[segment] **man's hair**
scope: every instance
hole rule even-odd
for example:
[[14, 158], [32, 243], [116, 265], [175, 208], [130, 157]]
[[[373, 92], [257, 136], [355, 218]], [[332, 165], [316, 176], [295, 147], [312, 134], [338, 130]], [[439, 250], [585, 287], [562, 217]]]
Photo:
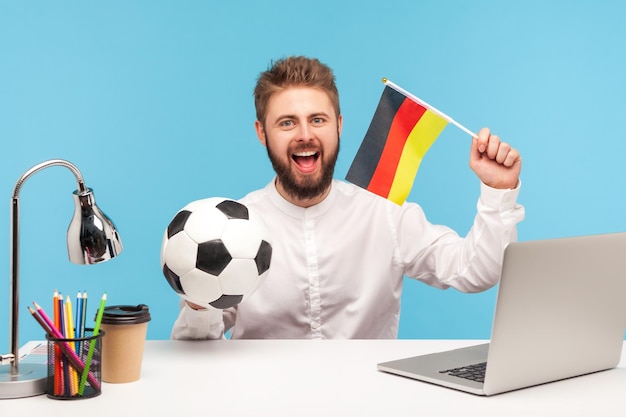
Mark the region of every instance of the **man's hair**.
[[301, 56], [291, 56], [271, 63], [270, 68], [259, 75], [254, 92], [254, 96], [257, 120], [264, 124], [269, 100], [273, 94], [289, 87], [307, 87], [316, 88], [327, 93], [332, 103], [337, 116], [341, 115], [340, 111], [338, 91], [335, 84], [335, 77], [331, 68], [322, 63], [318, 59]]

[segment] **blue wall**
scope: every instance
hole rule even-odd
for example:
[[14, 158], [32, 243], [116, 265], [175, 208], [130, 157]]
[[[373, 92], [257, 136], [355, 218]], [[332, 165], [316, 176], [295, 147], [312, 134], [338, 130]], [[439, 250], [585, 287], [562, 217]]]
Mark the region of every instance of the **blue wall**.
[[[315, 55], [335, 69], [342, 100], [344, 129], [337, 176], [343, 178], [368, 126], [383, 87], [381, 77], [388, 78], [441, 109], [472, 130], [488, 125], [523, 154], [521, 203], [525, 204], [528, 218], [518, 227], [521, 240], [626, 230], [623, 162], [626, 149], [623, 121], [626, 113], [625, 2], [616, 1], [421, 1], [417, 0], [357, 1], [320, 0], [316, 2], [275, 1], [255, 2], [175, 1], [0, 1], [0, 194], [6, 199], [0, 210], [0, 271], [6, 271], [0, 304], [9, 305], [9, 204], [15, 181], [32, 165], [51, 158], [66, 158], [79, 167], [101, 206], [114, 220], [122, 234], [126, 251], [115, 261], [91, 267], [76, 266], [66, 261], [65, 233], [72, 211], [73, 176], [65, 169], [55, 167], [34, 176], [22, 187], [21, 343], [43, 336], [25, 308], [34, 299], [46, 307], [55, 288], [70, 296], [85, 289], [94, 301], [106, 290], [110, 304], [148, 303], [153, 315], [148, 338], [167, 338], [178, 309], [177, 298], [160, 273], [159, 252], [163, 230], [175, 212], [189, 201], [210, 196], [239, 197], [268, 183], [273, 173], [253, 130], [254, 112], [251, 94], [256, 77], [273, 59], [292, 54]], [[448, 224], [464, 235], [472, 223], [479, 183], [468, 167], [469, 137], [450, 125], [431, 149], [420, 170], [410, 200], [421, 203], [433, 222]], [[401, 338], [488, 338], [496, 289], [475, 296], [437, 290], [409, 280], [404, 290]], [[8, 350], [8, 309], [0, 307], [0, 351]]]

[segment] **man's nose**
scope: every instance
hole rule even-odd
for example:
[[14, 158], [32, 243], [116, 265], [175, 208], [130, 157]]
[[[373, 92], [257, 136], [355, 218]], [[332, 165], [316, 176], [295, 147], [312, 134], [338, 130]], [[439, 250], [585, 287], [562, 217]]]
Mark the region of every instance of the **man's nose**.
[[311, 126], [310, 126], [306, 123], [301, 123], [299, 124], [298, 135], [297, 140], [302, 141], [308, 141], [312, 139], [313, 133]]

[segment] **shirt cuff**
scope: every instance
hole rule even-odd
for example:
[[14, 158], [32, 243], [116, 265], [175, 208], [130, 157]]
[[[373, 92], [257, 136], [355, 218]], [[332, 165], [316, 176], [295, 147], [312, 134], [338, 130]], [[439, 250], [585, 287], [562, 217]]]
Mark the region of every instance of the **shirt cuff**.
[[193, 323], [209, 323], [210, 325], [214, 325], [222, 322], [222, 310], [212, 308], [194, 309], [185, 303], [184, 309], [186, 310], [185, 313], [188, 322]]
[[481, 182], [481, 191], [480, 200], [484, 205], [503, 211], [513, 209], [516, 205], [517, 198], [521, 187], [521, 180], [519, 180], [515, 189], [499, 189], [493, 188]]

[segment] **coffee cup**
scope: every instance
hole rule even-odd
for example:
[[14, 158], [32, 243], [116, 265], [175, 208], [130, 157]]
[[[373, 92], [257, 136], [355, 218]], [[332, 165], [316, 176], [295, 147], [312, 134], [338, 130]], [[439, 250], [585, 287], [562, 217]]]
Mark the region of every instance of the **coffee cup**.
[[144, 347], [148, 323], [151, 319], [148, 306], [143, 304], [135, 306], [126, 305], [110, 306], [105, 308], [102, 319], [101, 327], [105, 332], [105, 336], [102, 341], [102, 381], [109, 383], [124, 383], [136, 381], [140, 378]]

